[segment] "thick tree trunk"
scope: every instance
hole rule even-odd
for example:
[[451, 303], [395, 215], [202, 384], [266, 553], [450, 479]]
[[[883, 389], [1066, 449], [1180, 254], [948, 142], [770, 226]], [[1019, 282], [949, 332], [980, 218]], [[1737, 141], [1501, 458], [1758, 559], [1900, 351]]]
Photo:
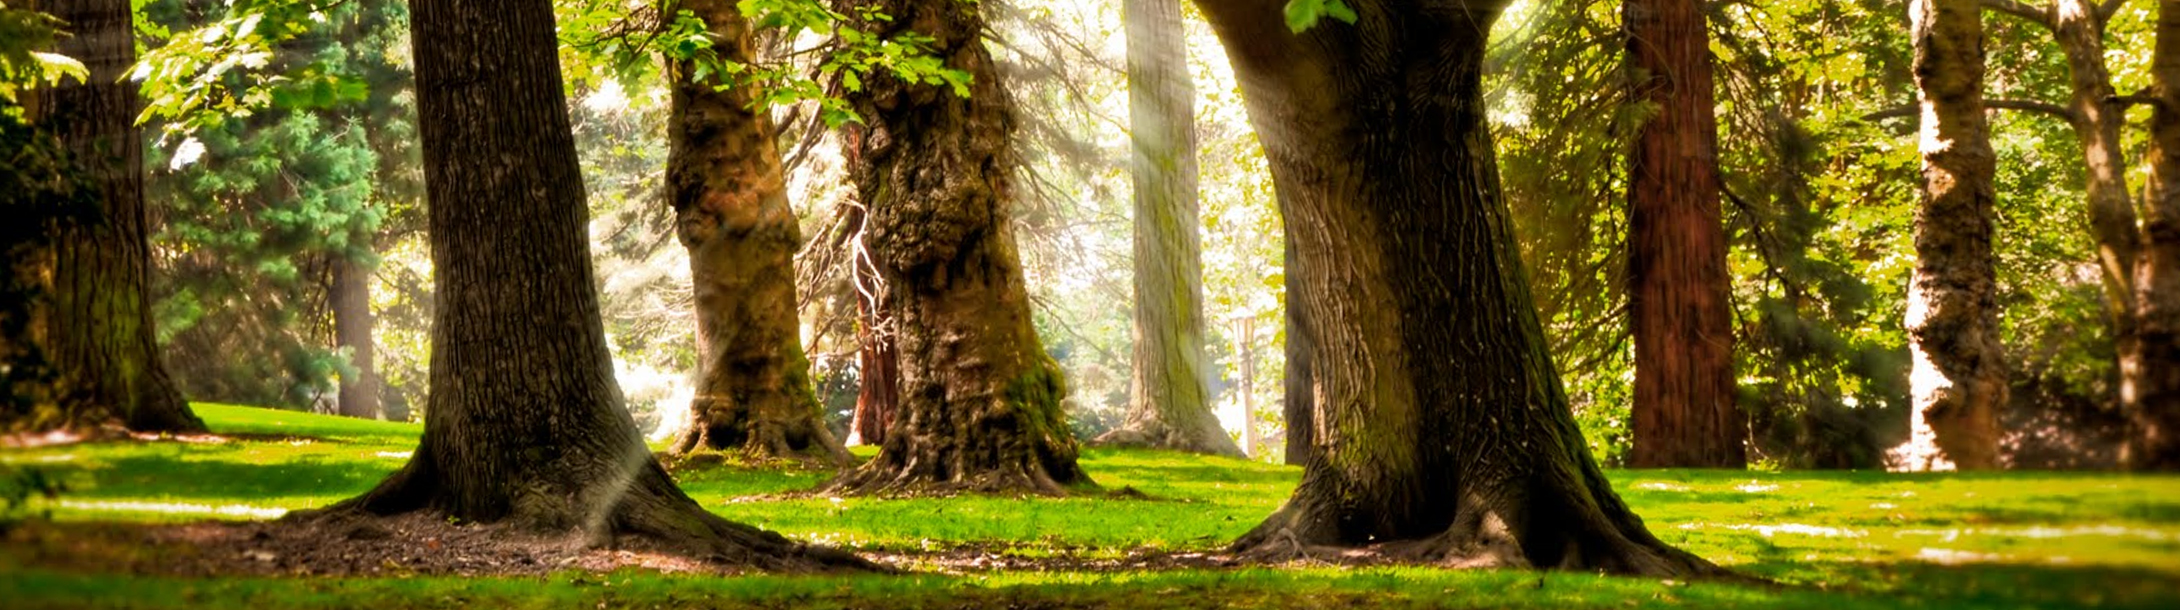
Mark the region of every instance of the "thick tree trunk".
[[1129, 414], [1121, 427], [1097, 439], [1101, 443], [1154, 447], [1232, 456], [1242, 455], [1213, 414], [1205, 381], [1207, 366], [1203, 345], [1202, 282], [1197, 192], [1198, 178], [1193, 108], [1194, 95], [1178, 0], [1126, 0], [1125, 5], [1132, 147], [1134, 268], [1133, 353]]
[[[701, 356], [697, 392], [689, 411], [689, 426], [674, 446], [675, 452], [734, 449], [765, 457], [807, 456], [846, 466], [852, 458], [825, 425], [801, 343], [795, 298], [793, 256], [799, 245], [798, 224], [787, 200], [774, 129], [766, 108], [755, 104], [749, 85], [717, 82], [724, 74], [697, 79], [692, 61], [673, 61], [672, 124], [666, 181], [669, 203], [676, 212], [678, 237], [690, 254]], [[751, 28], [731, 0], [668, 0], [668, 10], [688, 10], [707, 24], [719, 59], [747, 64], [753, 61]]]
[[73, 35], [62, 38], [56, 52], [82, 61], [89, 70], [89, 82], [73, 80], [31, 92], [24, 101], [30, 123], [57, 135], [100, 190], [100, 216], [93, 222], [56, 224], [48, 235], [49, 299], [40, 317], [44, 355], [58, 376], [55, 396], [66, 420], [47, 423], [90, 429], [117, 423], [133, 431], [192, 432], [205, 430], [167, 374], [156, 347], [147, 282], [150, 266], [148, 219], [143, 190], [141, 133], [133, 124], [141, 103], [134, 83], [123, 79], [136, 57], [131, 5], [127, 0], [47, 0], [29, 6], [61, 19]]
[[432, 389], [423, 438], [409, 463], [370, 492], [303, 519], [368, 517], [427, 511], [454, 519], [601, 545], [651, 548], [772, 570], [858, 563], [839, 551], [816, 549], [710, 514], [679, 490], [646, 448], [613, 380], [587, 248], [587, 209], [562, 89], [550, 2], [543, 0], [420, 0], [413, 5], [412, 29], [436, 296], [430, 378]]
[[1638, 98], [1654, 106], [1657, 113], [1641, 126], [1630, 159], [1630, 230], [1628, 243], [1632, 331], [1636, 352], [1630, 465], [1636, 467], [1745, 467], [1746, 424], [1735, 400], [1732, 316], [1716, 154], [1717, 142], [1711, 62], [1704, 15], [1697, 0], [1626, 0], [1624, 8], [1627, 48]]
[[2160, 1], [2151, 71], [2153, 106], [2150, 124], [2150, 177], [2143, 194], [2143, 245], [2134, 265], [2134, 298], [2139, 317], [2138, 338], [2129, 354], [2122, 356], [2122, 365], [2136, 368], [2122, 371], [2122, 403], [2134, 426], [2126, 461], [2129, 467], [2141, 470], [2180, 471], [2180, 0]]
[[878, 457], [829, 484], [835, 490], [879, 493], [928, 489], [1062, 493], [1065, 486], [1089, 482], [1076, 463], [1076, 447], [1059, 403], [1066, 393], [1058, 366], [1043, 350], [1035, 333], [1008, 217], [1009, 160], [1013, 123], [1011, 103], [981, 37], [986, 29], [977, 4], [947, 0], [883, 0], [869, 4], [892, 19], [855, 24], [889, 38], [910, 31], [932, 38], [929, 48], [946, 66], [968, 72], [974, 79], [966, 99], [944, 87], [906, 83], [881, 70], [863, 78], [864, 90], [850, 95], [866, 125], [848, 135], [850, 174], [868, 211], [866, 241], [886, 295], [883, 305], [898, 351], [900, 404]]
[[[1282, 406], [1285, 428], [1285, 448], [1284, 463], [1288, 465], [1305, 465], [1315, 454], [1314, 435], [1316, 416], [1310, 372], [1310, 343], [1301, 322], [1306, 313], [1291, 305], [1293, 296], [1297, 290], [1295, 275], [1284, 272], [1285, 293], [1291, 301], [1286, 310], [1285, 371], [1283, 402]], [[1283, 258], [1283, 269], [1290, 270], [1294, 268], [1296, 256], [1291, 238], [1287, 241]]]
[[339, 387], [339, 411], [344, 416], [372, 419], [380, 418], [380, 384], [374, 365], [373, 316], [370, 310], [370, 270], [354, 260], [341, 258], [333, 262], [332, 284], [329, 296], [333, 312], [337, 345], [348, 350], [351, 364], [359, 372], [352, 379], [344, 374]]
[[1306, 341], [1317, 428], [1303, 480], [1286, 505], [1233, 546], [1251, 557], [1330, 554], [1359, 547], [1387, 555], [1454, 565], [1515, 565], [1658, 575], [1715, 574], [1717, 567], [1655, 539], [1613, 491], [1586, 448], [1549, 355], [1515, 247], [1508, 210], [1500, 192], [1480, 84], [1488, 31], [1502, 3], [1495, 1], [1348, 1], [1360, 16], [1354, 26], [1327, 20], [1300, 36], [1289, 34], [1276, 0], [1199, 1], [1232, 58], [1254, 123], [1265, 146], [1294, 253], [1288, 307]]
[[1918, 263], [1911, 281], [1906, 323], [1913, 354], [1911, 440], [1894, 453], [1895, 466], [1917, 470], [1938, 468], [1985, 469], [1998, 467], [1996, 412], [2006, 402], [2008, 389], [2005, 359], [1999, 334], [1993, 249], [1995, 156], [1989, 143], [1981, 90], [1984, 68], [1982, 20], [1977, 0], [1913, 0], [1910, 8], [1915, 59], [1914, 70], [1921, 100], [1922, 202], [1917, 214], [1915, 240]]

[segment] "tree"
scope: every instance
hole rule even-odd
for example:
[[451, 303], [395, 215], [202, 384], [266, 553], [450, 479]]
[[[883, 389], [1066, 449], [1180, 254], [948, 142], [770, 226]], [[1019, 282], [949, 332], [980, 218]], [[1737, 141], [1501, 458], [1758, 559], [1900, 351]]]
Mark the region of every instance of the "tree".
[[1996, 158], [1989, 143], [1982, 91], [1984, 61], [1982, 20], [1977, 0], [1915, 0], [1910, 7], [1915, 74], [1921, 105], [1922, 203], [1915, 218], [1916, 267], [1910, 287], [1906, 321], [1913, 356], [1911, 438], [1897, 456], [1908, 469], [1930, 469], [1950, 465], [1966, 470], [1998, 467], [1997, 411], [2006, 403], [2009, 387], [1999, 329], [1993, 249]]
[[1632, 332], [1636, 353], [1630, 465], [1637, 467], [1744, 467], [1746, 424], [1735, 402], [1733, 317], [1720, 200], [1711, 60], [1704, 14], [1695, 0], [1627, 0], [1623, 6], [1628, 52], [1638, 98], [1655, 107], [1655, 112], [1639, 129], [1629, 163], [1630, 226], [1628, 251]]
[[[849, 444], [864, 445], [882, 445], [899, 405], [899, 355], [892, 336], [893, 326], [884, 315], [881, 304], [883, 287], [865, 265], [865, 256], [859, 247], [851, 264], [852, 283], [856, 290], [858, 394], [850, 421]], [[862, 235], [868, 215], [860, 207], [849, 210], [858, 236]]]
[[[2150, 176], [2143, 193], [2142, 248], [2134, 264], [2134, 299], [2139, 317], [2138, 338], [2131, 354], [2123, 355], [2122, 405], [2134, 424], [2127, 456], [2129, 467], [2145, 470], [2180, 471], [2180, 297], [2180, 213], [2180, 0], [2162, 0], [2159, 5], [2151, 70], [2152, 85], [2142, 101], [2152, 105], [2149, 148]], [[2137, 369], [2125, 370], [2130, 363]]]
[[371, 491], [330, 508], [316, 518], [389, 516], [418, 512], [527, 532], [578, 536], [587, 542], [656, 548], [771, 569], [860, 564], [843, 552], [812, 548], [710, 514], [681, 491], [649, 453], [614, 384], [586, 240], [587, 209], [559, 71], [551, 6], [546, 0], [422, 1], [413, 4], [414, 55], [436, 295], [430, 396], [423, 437], [410, 462]]
[[1127, 35], [1127, 62], [1131, 115], [1133, 198], [1134, 333], [1129, 412], [1124, 426], [1099, 438], [1099, 442], [1157, 447], [1233, 456], [1242, 454], [1212, 412], [1205, 374], [1202, 272], [1197, 197], [1198, 180], [1193, 107], [1194, 97], [1178, 0], [1126, 0], [1123, 11]]
[[[1657, 540], [1615, 494], [1581, 438], [1544, 341], [1499, 188], [1480, 84], [1489, 28], [1504, 4], [1490, 0], [1296, 2], [1281, 19], [1280, 3], [1260, 0], [1198, 0], [1227, 49], [1269, 159], [1293, 254], [1287, 306], [1305, 336], [1317, 428], [1302, 482], [1285, 506], [1233, 545], [1253, 557], [1305, 554], [1324, 547], [1367, 547], [1389, 555], [1460, 565], [1516, 565], [1659, 575], [1713, 574], [1718, 567]], [[1314, 8], [1353, 23], [1319, 23], [1299, 36], [1288, 32], [1316, 22]]]
[[348, 351], [348, 361], [356, 374], [342, 374], [338, 390], [340, 414], [351, 417], [374, 419], [381, 417], [380, 397], [380, 383], [374, 364], [373, 315], [370, 308], [371, 294], [371, 265], [343, 256], [331, 261], [333, 268], [328, 294], [333, 316], [337, 344]]
[[[672, 123], [666, 182], [669, 203], [675, 211], [678, 238], [689, 251], [695, 294], [700, 364], [698, 390], [689, 411], [690, 425], [673, 447], [678, 452], [735, 448], [766, 456], [808, 455], [844, 466], [852, 459], [824, 423], [799, 336], [793, 258], [800, 241], [796, 218], [789, 206], [769, 109], [757, 103], [751, 86], [717, 82], [724, 71], [700, 71], [697, 59], [672, 60]], [[710, 29], [712, 60], [746, 65], [753, 61], [751, 26], [728, 0], [677, 0], [662, 12], [689, 11]]]
[[73, 170], [87, 175], [99, 191], [96, 218], [85, 222], [50, 223], [42, 247], [31, 253], [43, 268], [44, 309], [31, 314], [42, 325], [40, 351], [57, 376], [50, 398], [57, 401], [58, 413], [9, 427], [90, 429], [115, 424], [141, 432], [191, 432], [205, 429], [168, 376], [155, 344], [147, 284], [151, 263], [143, 185], [142, 138], [133, 121], [142, 102], [134, 85], [122, 79], [136, 59], [132, 5], [125, 0], [63, 0], [30, 5], [59, 19], [72, 34], [60, 39], [56, 52], [83, 62], [89, 77], [34, 90], [24, 101], [25, 116], [34, 127], [56, 135], [75, 163]]
[[877, 457], [828, 485], [838, 491], [884, 492], [921, 488], [1062, 493], [1066, 486], [1089, 482], [1076, 463], [1076, 447], [1059, 404], [1066, 391], [1057, 364], [1045, 353], [1031, 323], [1029, 304], [1009, 222], [1009, 156], [1014, 124], [1011, 103], [989, 51], [983, 46], [984, 21], [977, 4], [952, 0], [883, 0], [858, 7], [854, 26], [886, 40], [921, 39], [930, 56], [972, 77], [954, 90], [901, 80], [891, 73], [874, 73], [855, 84], [842, 83], [864, 124], [846, 133], [850, 175], [867, 210], [864, 232], [897, 351], [899, 404]]

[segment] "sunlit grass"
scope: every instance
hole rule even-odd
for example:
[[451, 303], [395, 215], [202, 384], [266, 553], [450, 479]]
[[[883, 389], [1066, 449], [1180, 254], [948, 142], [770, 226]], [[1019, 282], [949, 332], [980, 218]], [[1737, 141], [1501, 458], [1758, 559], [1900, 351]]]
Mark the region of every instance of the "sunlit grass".
[[[625, 574], [610, 588], [569, 583], [566, 575], [541, 588], [534, 579], [262, 580], [179, 581], [26, 571], [0, 580], [0, 599], [71, 599], [72, 592], [141, 605], [346, 605], [352, 595], [398, 607], [446, 606], [445, 598], [519, 607], [588, 607], [600, 601], [663, 604], [697, 595], [716, 607], [766, 606], [789, 594], [793, 606], [850, 607], [878, 598], [895, 607], [1009, 605], [1156, 607], [1173, 595], [1203, 597], [1206, 606], [1385, 607], [1448, 605], [1467, 607], [1653, 606], [1682, 601], [1708, 606], [2180, 607], [2180, 477], [2072, 473], [1920, 474], [1655, 470], [1611, 472], [1617, 488], [1659, 537], [1714, 561], [1791, 586], [1785, 589], [1721, 584], [1678, 585], [1562, 574], [1545, 577], [1518, 572], [1451, 572], [1425, 569], [1189, 571], [1113, 574], [1008, 574], [947, 578], [695, 578]], [[871, 550], [901, 551], [965, 546], [1030, 557], [1064, 554], [1110, 557], [1140, 550], [1215, 551], [1278, 507], [1299, 477], [1298, 468], [1167, 452], [1090, 449], [1083, 465], [1104, 490], [1134, 487], [1150, 499], [1084, 493], [1065, 498], [962, 497], [885, 499], [776, 494], [811, 489], [829, 473], [726, 465], [676, 473], [691, 496], [723, 515], [798, 538]], [[113, 443], [0, 452], [0, 463], [44, 469], [71, 484], [59, 503], [41, 506], [57, 519], [151, 522], [262, 518], [281, 510], [319, 506], [362, 492], [403, 463], [422, 427], [228, 406], [198, 405], [199, 413], [230, 442]]]

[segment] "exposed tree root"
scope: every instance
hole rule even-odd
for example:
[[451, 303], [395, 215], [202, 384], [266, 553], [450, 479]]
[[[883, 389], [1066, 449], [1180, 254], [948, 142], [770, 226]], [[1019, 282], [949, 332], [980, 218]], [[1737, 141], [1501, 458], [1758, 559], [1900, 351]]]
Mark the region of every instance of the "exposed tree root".
[[[648, 464], [623, 483], [597, 482], [577, 495], [594, 501], [535, 502], [536, 498], [518, 499], [509, 513], [492, 518], [459, 514], [459, 500], [416, 461], [364, 495], [321, 510], [294, 513], [280, 523], [314, 535], [337, 534], [335, 538], [351, 542], [383, 539], [384, 525], [411, 522], [419, 516], [456, 523], [476, 521], [478, 535], [509, 542], [518, 554], [547, 548], [566, 551], [599, 549], [661, 554], [693, 562], [703, 569], [730, 572], [742, 571], [797, 572], [844, 570], [887, 570], [840, 549], [806, 544], [714, 515], [679, 490], [655, 461]], [[601, 486], [619, 486], [617, 492]]]

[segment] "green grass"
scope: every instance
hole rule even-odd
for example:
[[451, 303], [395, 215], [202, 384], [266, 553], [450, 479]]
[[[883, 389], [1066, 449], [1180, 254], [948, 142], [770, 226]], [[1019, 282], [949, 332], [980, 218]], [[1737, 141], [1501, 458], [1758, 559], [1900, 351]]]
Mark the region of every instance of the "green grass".
[[[1611, 472], [1616, 486], [1661, 538], [1715, 561], [1784, 584], [1773, 587], [1500, 571], [1286, 569], [1196, 570], [1102, 574], [1025, 572], [963, 576], [718, 578], [625, 573], [544, 578], [223, 579], [193, 580], [61, 572], [30, 565], [0, 548], [0, 598], [6, 607], [451, 607], [476, 605], [522, 607], [942, 607], [1651, 607], [2180, 607], [2180, 478], [2076, 473], [1922, 474], [1655, 470]], [[1066, 498], [780, 498], [767, 495], [809, 489], [823, 474], [728, 466], [677, 473], [692, 496], [721, 514], [799, 538], [871, 550], [904, 550], [971, 545], [1031, 557], [1061, 553], [1110, 558], [1135, 550], [1211, 550], [1245, 531], [1278, 506], [1299, 476], [1296, 468], [1165, 452], [1088, 450], [1083, 465], [1105, 488], [1135, 487], [1151, 500], [1085, 495]], [[43, 505], [58, 520], [151, 522], [259, 518], [281, 510], [317, 506], [364, 491], [404, 461], [421, 427], [219, 405], [198, 405], [198, 412], [219, 432], [244, 438], [225, 443], [118, 443], [0, 452], [0, 463], [44, 469], [72, 486], [59, 503]]]

